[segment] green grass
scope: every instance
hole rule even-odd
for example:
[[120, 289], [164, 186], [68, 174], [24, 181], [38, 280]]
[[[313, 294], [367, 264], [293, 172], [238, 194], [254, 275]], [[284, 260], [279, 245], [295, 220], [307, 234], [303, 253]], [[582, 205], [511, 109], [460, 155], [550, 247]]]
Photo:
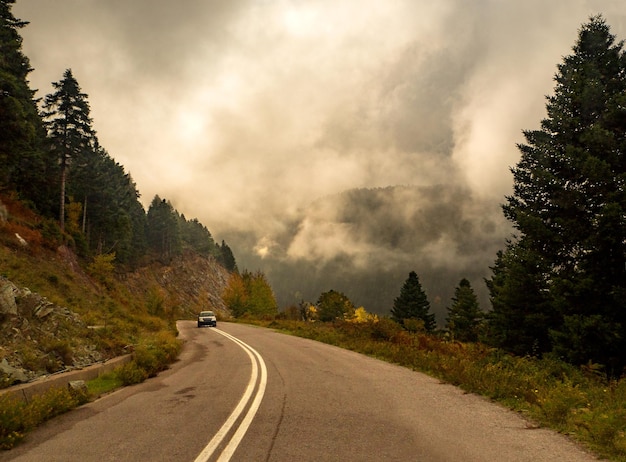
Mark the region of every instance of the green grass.
[[455, 342], [422, 333], [409, 333], [389, 319], [382, 319], [378, 322], [356, 323], [347, 322], [317, 323], [283, 320], [250, 322], [294, 335], [312, 339], [355, 351], [426, 373], [470, 392], [488, 397], [522, 414], [539, 425], [568, 435], [599, 455], [613, 461], [626, 462], [626, 379], [608, 381], [593, 366], [577, 368], [551, 357], [542, 358], [516, 357], [481, 344]]
[[101, 375], [97, 378], [86, 383], [89, 395], [92, 397], [96, 398], [113, 391], [123, 386], [123, 382], [116, 372], [112, 371]]

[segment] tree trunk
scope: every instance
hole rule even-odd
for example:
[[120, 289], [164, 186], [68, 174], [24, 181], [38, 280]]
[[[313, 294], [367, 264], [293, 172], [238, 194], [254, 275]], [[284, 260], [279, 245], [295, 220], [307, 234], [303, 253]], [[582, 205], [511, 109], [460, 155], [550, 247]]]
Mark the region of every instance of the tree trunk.
[[64, 231], [65, 217], [64, 219], [65, 211], [65, 189], [67, 173], [67, 159], [64, 155], [61, 165], [61, 169], [60, 200], [60, 206], [59, 219], [61, 231]]

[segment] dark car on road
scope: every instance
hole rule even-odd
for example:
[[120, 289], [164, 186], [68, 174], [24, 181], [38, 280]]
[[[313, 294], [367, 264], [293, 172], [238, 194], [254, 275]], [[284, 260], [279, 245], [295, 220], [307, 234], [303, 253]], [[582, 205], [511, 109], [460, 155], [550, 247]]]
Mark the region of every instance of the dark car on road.
[[197, 326], [200, 327], [205, 326], [209, 326], [216, 327], [217, 323], [216, 316], [213, 311], [203, 311], [198, 314], [197, 322]]

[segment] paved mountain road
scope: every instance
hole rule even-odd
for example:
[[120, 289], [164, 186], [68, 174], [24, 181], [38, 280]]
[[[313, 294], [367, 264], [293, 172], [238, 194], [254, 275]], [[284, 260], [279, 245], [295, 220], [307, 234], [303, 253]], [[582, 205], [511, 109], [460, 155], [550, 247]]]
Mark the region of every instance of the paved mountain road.
[[[256, 397], [261, 400], [257, 412], [249, 411], [250, 424], [237, 447], [232, 446], [232, 461], [278, 462], [321, 461], [437, 461], [578, 462], [598, 460], [561, 435], [542, 429], [528, 429], [525, 419], [483, 399], [413, 371], [324, 344], [281, 334], [266, 329], [220, 322], [217, 329], [197, 329], [194, 322], [179, 322], [180, 335], [187, 340], [180, 360], [169, 370], [142, 384], [126, 388], [57, 418], [28, 435], [25, 443], [10, 451], [0, 452], [0, 461], [195, 461], [216, 434], [224, 433], [225, 439], [216, 445], [209, 460], [217, 460], [250, 408], [248, 404], [230, 431], [222, 427], [247, 391], [250, 395], [249, 403]], [[229, 338], [229, 333], [261, 355], [262, 360], [253, 359], [253, 353]], [[267, 387], [262, 390], [263, 366], [267, 366]], [[254, 368], [257, 379], [250, 380]]]

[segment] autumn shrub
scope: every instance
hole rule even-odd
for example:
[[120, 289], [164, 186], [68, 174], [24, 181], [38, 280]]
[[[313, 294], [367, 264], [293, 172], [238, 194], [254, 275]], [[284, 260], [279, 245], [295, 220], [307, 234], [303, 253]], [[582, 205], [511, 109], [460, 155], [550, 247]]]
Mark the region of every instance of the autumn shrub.
[[27, 430], [24, 424], [22, 417], [25, 405], [21, 400], [18, 400], [8, 394], [2, 394], [0, 397], [0, 449], [4, 450], [9, 449], [22, 440]]
[[71, 365], [73, 361], [73, 350], [71, 346], [67, 340], [56, 339], [52, 339], [48, 341], [43, 345], [44, 351], [49, 354], [51, 358], [59, 359], [60, 365]]
[[44, 241], [44, 245], [50, 249], [54, 250], [63, 243], [63, 234], [61, 230], [57, 221], [53, 219], [43, 219], [40, 225], [40, 231]]
[[390, 340], [400, 332], [403, 330], [401, 325], [394, 321], [388, 318], [382, 318], [377, 322], [366, 323], [371, 330], [371, 338], [378, 340]]
[[27, 402], [17, 399], [8, 393], [0, 395], [0, 449], [10, 449], [23, 439], [27, 432], [44, 422], [88, 401], [88, 395], [80, 392], [73, 392], [66, 388], [50, 388], [43, 394], [34, 396]]
[[113, 274], [115, 267], [114, 262], [116, 254], [113, 251], [112, 253], [96, 255], [91, 263], [86, 267], [92, 277], [97, 280], [108, 288], [111, 289], [113, 285]]
[[[12, 248], [22, 248], [35, 251], [43, 244], [43, 237], [39, 231], [28, 226], [10, 221], [4, 224], [3, 242], [8, 246]], [[17, 235], [24, 240], [26, 244], [22, 244]]]
[[132, 361], [124, 364], [115, 370], [117, 376], [121, 382], [125, 386], [141, 383], [149, 377], [148, 373], [142, 368], [138, 366], [136, 362]]
[[172, 333], [165, 331], [161, 331], [156, 334], [141, 341], [135, 348], [133, 354], [133, 360], [125, 364], [116, 370], [118, 376], [124, 385], [136, 384], [156, 375], [159, 372], [167, 368], [169, 364], [175, 360], [179, 353], [182, 346]]

